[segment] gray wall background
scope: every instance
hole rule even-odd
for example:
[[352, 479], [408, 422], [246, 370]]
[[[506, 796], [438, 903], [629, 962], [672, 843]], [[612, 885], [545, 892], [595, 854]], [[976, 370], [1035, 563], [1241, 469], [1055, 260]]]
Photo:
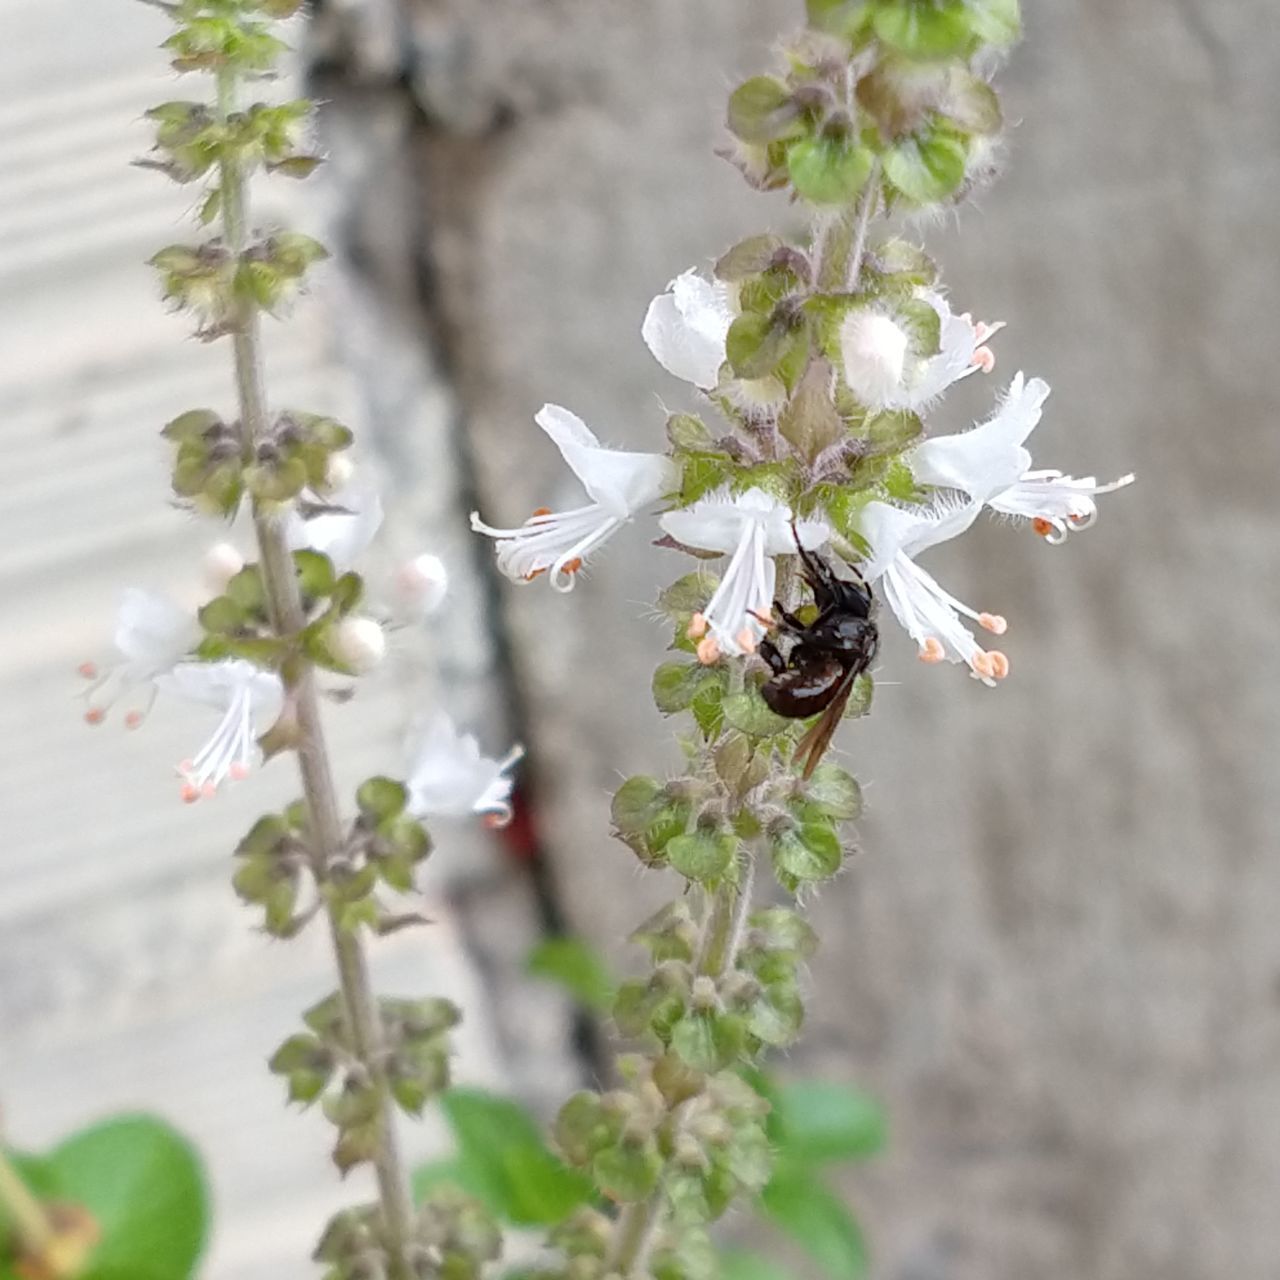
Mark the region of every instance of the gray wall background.
[[[951, 223], [923, 229], [960, 308], [1010, 323], [998, 340], [998, 380], [1023, 367], [1054, 385], [1036, 461], [1108, 477], [1134, 469], [1140, 484], [1106, 503], [1098, 527], [1059, 548], [989, 525], [928, 562], [956, 595], [1009, 615], [1013, 677], [995, 692], [915, 662], [908, 642], [889, 631], [875, 716], [845, 731], [840, 746], [868, 792], [862, 856], [813, 903], [825, 944], [813, 967], [813, 1021], [789, 1068], [864, 1084], [891, 1107], [891, 1152], [849, 1180], [883, 1279], [1272, 1280], [1280, 1252], [1280, 867], [1275, 769], [1280, 713], [1272, 650], [1279, 628], [1276, 200], [1280, 190], [1280, 28], [1269, 0], [1026, 0], [1028, 38], [1003, 77], [1010, 128], [1006, 177]], [[306, 38], [332, 159], [321, 206], [302, 196], [303, 216], [328, 219], [340, 262], [276, 350], [277, 396], [347, 413], [393, 490], [386, 555], [429, 544], [450, 557], [456, 588], [442, 635], [400, 648], [363, 721], [339, 727], [350, 776], [393, 766], [413, 698], [445, 698], [494, 751], [523, 731], [541, 831], [568, 922], [629, 964], [621, 936], [673, 887], [642, 874], [608, 834], [608, 795], [622, 776], [673, 762], [647, 683], [666, 641], [646, 607], [681, 562], [627, 530], [573, 595], [487, 584], [463, 515], [472, 502], [502, 521], [575, 496], [532, 414], [548, 398], [570, 406], [616, 444], [656, 448], [666, 405], [688, 403], [639, 342], [643, 309], [670, 277], [752, 230], [794, 228], [793, 215], [713, 158], [726, 92], [797, 16], [799, 0], [330, 0]], [[188, 202], [123, 165], [146, 144], [138, 112], [173, 92], [153, 51], [164, 30], [154, 11], [97, 0], [0, 0], [11, 42], [0, 53], [0, 370], [14, 490], [4, 505], [1, 848], [0, 1087], [7, 1133], [35, 1145], [110, 1106], [153, 1105], [182, 1120], [208, 1153], [221, 1216], [210, 1276], [293, 1278], [325, 1212], [348, 1197], [322, 1166], [323, 1124], [283, 1113], [259, 1060], [330, 983], [322, 948], [280, 950], [253, 936], [226, 886], [225, 850], [261, 806], [293, 792], [277, 773], [190, 820], [164, 770], [186, 751], [182, 717], [159, 713], [147, 736], [104, 746], [67, 709], [68, 671], [104, 643], [113, 596], [127, 582], [185, 590], [206, 536], [165, 511], [154, 429], [181, 407], [220, 395], [224, 372], [156, 308], [140, 259], [182, 228]], [[532, 996], [516, 971], [538, 928], [528, 884], [481, 837], [446, 832], [432, 902], [441, 927], [384, 953], [389, 985], [462, 991], [471, 1014], [459, 1072], [549, 1105], [574, 1076], [562, 1009]], [[951, 427], [982, 411], [991, 380], [947, 402]], [[440, 1143], [429, 1129], [410, 1139], [416, 1156]]]
[[[998, 340], [999, 378], [1023, 367], [1055, 387], [1035, 444], [1038, 463], [1109, 477], [1135, 469], [1139, 485], [1107, 502], [1098, 527], [1061, 548], [989, 525], [930, 562], [958, 595], [1009, 614], [1013, 677], [996, 692], [915, 663], [901, 635], [889, 636], [876, 714], [841, 742], [871, 801], [858, 863], [814, 904], [825, 942], [814, 968], [815, 1017], [794, 1069], [858, 1079], [887, 1099], [895, 1122], [891, 1156], [849, 1184], [872, 1235], [881, 1276], [910, 1280], [1273, 1277], [1280, 1252], [1274, 1197], [1280, 1178], [1280, 814], [1274, 777], [1280, 697], [1269, 654], [1280, 613], [1277, 583], [1276, 201], [1280, 191], [1280, 25], [1269, 2], [1027, 0], [1027, 39], [1004, 76], [1009, 129], [1006, 177], [947, 226], [925, 229], [960, 307], [1010, 323]], [[456, 379], [485, 513], [503, 521], [570, 495], [558, 458], [529, 421], [545, 398], [567, 403], [616, 443], [651, 447], [684, 391], [652, 363], [637, 336], [646, 301], [684, 266], [707, 262], [743, 230], [794, 225], [785, 205], [750, 193], [713, 157], [726, 87], [762, 64], [769, 40], [797, 16], [797, 4], [664, 0], [638, 4], [502, 1], [413, 6], [417, 96], [428, 112], [412, 141], [437, 318]], [[617, 954], [620, 933], [669, 887], [642, 877], [606, 836], [608, 795], [620, 775], [671, 762], [646, 686], [665, 639], [643, 608], [679, 564], [630, 530], [568, 600], [536, 587], [501, 592], [529, 715], [540, 810], [573, 922]], [[944, 411], [955, 427], [982, 410], [972, 385]]]

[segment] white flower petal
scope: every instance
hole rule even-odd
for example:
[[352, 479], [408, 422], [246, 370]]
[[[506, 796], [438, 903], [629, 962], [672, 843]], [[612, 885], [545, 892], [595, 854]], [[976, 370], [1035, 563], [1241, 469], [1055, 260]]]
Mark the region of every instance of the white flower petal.
[[484, 757], [474, 736], [460, 734], [449, 716], [442, 712], [432, 717], [419, 731], [411, 751], [411, 762], [407, 785], [410, 811], [419, 816], [463, 816], [469, 814], [491, 814], [503, 821], [511, 815], [510, 797], [514, 782], [509, 773], [523, 756], [523, 748], [515, 747], [501, 761]]
[[973, 373], [980, 367], [989, 367], [990, 353], [986, 351], [987, 363], [982, 362], [982, 342], [1004, 327], [1002, 323], [979, 326], [967, 315], [955, 315], [945, 297], [930, 289], [919, 296], [938, 313], [940, 326], [939, 353], [905, 369], [902, 385], [878, 407], [921, 411], [936, 400], [955, 382]]
[[735, 655], [754, 651], [766, 629], [756, 614], [770, 614], [777, 570], [772, 556], [795, 553], [797, 537], [805, 549], [814, 549], [830, 538], [830, 529], [823, 520], [799, 520], [793, 532], [789, 507], [757, 487], [735, 496], [725, 489], [698, 501], [688, 508], [664, 514], [661, 525], [671, 537], [687, 546], [731, 556], [712, 597], [701, 615], [708, 638], [698, 652], [703, 661], [714, 661], [722, 652]]
[[130, 683], [149, 679], [173, 666], [187, 656], [200, 638], [200, 626], [191, 614], [163, 596], [132, 587], [124, 593], [116, 618], [114, 644], [126, 661], [126, 677]]
[[1052, 544], [1062, 543], [1071, 532], [1089, 527], [1097, 518], [1096, 496], [1122, 488], [1132, 483], [1136, 476], [1129, 474], [1107, 484], [1098, 484], [1095, 477], [1072, 477], [1055, 470], [1026, 471], [1016, 483], [989, 499], [989, 506], [997, 512], [1033, 521], [1037, 532]]
[[653, 298], [642, 325], [642, 336], [653, 355], [668, 372], [704, 390], [717, 386], [721, 366], [726, 358], [725, 342], [734, 314], [725, 285], [708, 281], [690, 270], [671, 282], [668, 292]]
[[383, 510], [380, 498], [376, 490], [366, 485], [345, 489], [326, 499], [326, 505], [335, 508], [306, 518], [291, 510], [288, 520], [286, 534], [291, 550], [309, 549], [326, 555], [340, 573], [350, 569], [373, 540], [382, 522]]
[[[763, 490], [754, 487], [740, 494], [733, 494], [727, 489], [718, 490], [687, 507], [665, 513], [660, 520], [661, 528], [677, 541], [692, 548], [730, 554], [738, 548], [743, 527], [748, 524], [758, 525], [764, 533], [763, 551], [769, 555], [795, 553], [797, 540], [791, 529], [791, 509]], [[824, 521], [806, 518], [797, 521], [796, 530], [805, 549], [814, 550], [830, 537], [830, 528]]]
[[605, 449], [582, 420], [561, 406], [547, 404], [534, 419], [557, 445], [566, 463], [580, 480], [590, 497], [616, 519], [625, 520], [640, 509], [656, 501], [678, 483], [678, 471], [673, 462], [663, 455]]
[[887, 405], [901, 389], [909, 344], [908, 334], [888, 316], [874, 311], [859, 309], [850, 312], [840, 325], [839, 338], [845, 380], [853, 393], [863, 405], [873, 406]]
[[899, 552], [912, 559], [924, 550], [959, 535], [972, 525], [983, 508], [979, 502], [908, 509], [896, 507], [882, 501], [871, 501], [863, 508], [859, 520], [860, 531], [873, 552], [863, 568], [863, 576], [872, 582], [883, 573]]
[[926, 440], [907, 454], [906, 460], [917, 480], [922, 483], [962, 491], [983, 502], [1014, 484], [1030, 468], [1031, 458], [1023, 443], [1041, 419], [1043, 406], [1051, 388], [1039, 377], [1026, 381], [1020, 372], [1013, 379], [995, 414], [967, 432]]

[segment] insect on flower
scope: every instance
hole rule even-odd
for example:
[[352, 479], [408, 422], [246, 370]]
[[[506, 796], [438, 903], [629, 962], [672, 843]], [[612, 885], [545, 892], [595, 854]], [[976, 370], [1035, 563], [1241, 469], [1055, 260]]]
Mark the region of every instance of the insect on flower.
[[773, 635], [791, 640], [785, 656], [773, 638], [764, 639], [758, 651], [773, 673], [760, 689], [765, 702], [778, 715], [799, 720], [822, 713], [796, 746], [796, 760], [803, 760], [803, 778], [810, 778], [830, 743], [850, 697], [854, 681], [874, 661], [879, 641], [878, 629], [871, 616], [875, 596], [861, 576], [854, 580], [839, 578], [827, 561], [802, 546], [797, 534], [796, 543], [804, 577], [813, 593], [819, 616], [808, 625], [774, 601]]

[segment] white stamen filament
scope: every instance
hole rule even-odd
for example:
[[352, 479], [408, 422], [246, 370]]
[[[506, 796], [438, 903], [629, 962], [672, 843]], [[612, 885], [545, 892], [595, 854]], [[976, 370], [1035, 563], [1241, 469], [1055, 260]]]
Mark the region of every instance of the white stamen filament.
[[1051, 545], [1059, 545], [1067, 540], [1070, 533], [1090, 527], [1097, 520], [1096, 496], [1114, 491], [1134, 482], [1134, 474], [1128, 474], [1108, 484], [1098, 485], [1093, 476], [1076, 478], [1057, 470], [1027, 471], [1018, 482], [991, 499], [990, 504], [994, 510], [1013, 516], [1032, 520], [1036, 530]]
[[623, 522], [617, 517], [606, 515], [599, 503], [586, 506], [562, 512], [547, 512], [534, 515], [520, 527], [507, 529], [493, 527], [483, 522], [476, 513], [472, 513], [471, 526], [473, 530], [499, 540], [497, 555], [500, 570], [510, 578], [527, 582], [549, 571], [551, 584], [557, 591], [566, 592], [572, 589], [576, 571], [589, 552], [610, 536]]
[[[720, 653], [739, 654], [752, 652], [763, 629], [755, 614], [771, 609], [771, 592], [765, 554], [765, 528], [759, 520], [745, 521], [736, 547], [720, 582], [702, 614], [714, 641], [706, 647], [707, 661], [715, 661]], [[744, 634], [751, 644], [742, 644]]]
[[949, 594], [929, 574], [899, 551], [881, 578], [886, 600], [905, 628], [919, 646], [922, 659], [933, 662], [945, 658], [966, 662], [974, 676], [992, 686], [1008, 671], [1007, 659], [996, 651], [988, 652], [980, 646], [972, 632], [959, 621], [958, 613], [968, 617], [997, 634], [1001, 633], [1003, 620], [996, 615], [979, 613]]
[[252, 691], [250, 687], [242, 687], [234, 692], [229, 705], [213, 734], [193, 760], [183, 763], [178, 770], [184, 779], [183, 799], [192, 801], [202, 796], [209, 798], [228, 776], [237, 781], [249, 771], [255, 751], [252, 711]]

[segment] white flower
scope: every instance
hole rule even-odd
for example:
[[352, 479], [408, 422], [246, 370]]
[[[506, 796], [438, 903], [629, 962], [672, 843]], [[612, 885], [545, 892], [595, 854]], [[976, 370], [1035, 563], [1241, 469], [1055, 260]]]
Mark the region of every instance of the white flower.
[[358, 675], [366, 674], [380, 663], [386, 652], [386, 637], [381, 625], [372, 618], [356, 616], [342, 619], [334, 627], [330, 635], [329, 646], [334, 658], [352, 673]]
[[514, 784], [511, 771], [525, 753], [518, 744], [500, 761], [482, 756], [475, 736], [460, 734], [450, 717], [442, 712], [432, 717], [418, 734], [410, 753], [411, 763], [407, 784], [410, 811], [418, 817], [483, 815], [496, 825], [504, 825], [512, 816], [511, 795]]
[[156, 679], [187, 657], [200, 639], [201, 631], [196, 619], [188, 612], [164, 597], [141, 589], [131, 588], [124, 593], [116, 618], [113, 640], [119, 657], [100, 674], [95, 664], [87, 662], [80, 667], [80, 674], [93, 682], [87, 692], [91, 704], [84, 717], [89, 724], [99, 724], [106, 718], [107, 710], [121, 697], [143, 685], [147, 690], [144, 707], [131, 709], [125, 716], [125, 725], [131, 729], [140, 725], [154, 699]]
[[714, 663], [722, 653], [738, 655], [755, 651], [773, 606], [776, 566], [771, 556], [796, 552], [798, 540], [808, 551], [828, 540], [831, 531], [824, 521], [808, 519], [796, 521], [793, 529], [791, 509], [757, 487], [736, 496], [725, 489], [703, 498], [688, 507], [666, 513], [659, 522], [666, 533], [685, 546], [730, 555], [730, 560], [715, 592], [702, 614], [694, 616], [689, 636], [699, 640], [698, 657], [703, 663]]
[[519, 528], [494, 528], [482, 522], [477, 511], [471, 514], [471, 529], [496, 539], [499, 570], [514, 580], [528, 582], [546, 572], [554, 589], [568, 592], [587, 557], [637, 512], [650, 506], [679, 483], [678, 468], [663, 455], [607, 450], [579, 418], [560, 406], [547, 404], [534, 419], [553, 441], [593, 501], [587, 505], [559, 513], [542, 507]]
[[291, 510], [287, 519], [286, 534], [291, 550], [309, 549], [326, 555], [339, 573], [349, 570], [372, 541], [382, 523], [383, 511], [379, 495], [373, 487], [366, 484], [350, 486], [324, 499], [326, 508], [306, 518], [295, 509]]
[[397, 571], [395, 581], [396, 593], [405, 613], [419, 621], [433, 615], [443, 602], [448, 589], [448, 573], [444, 563], [440, 557], [431, 553], [424, 553], [402, 564]]
[[982, 509], [976, 500], [959, 506], [907, 511], [880, 501], [869, 502], [861, 514], [861, 530], [873, 553], [862, 571], [868, 581], [880, 581], [886, 603], [919, 647], [919, 658], [927, 662], [966, 662], [974, 676], [989, 686], [1008, 675], [1009, 661], [1001, 651], [983, 649], [970, 629], [960, 620], [962, 614], [993, 634], [1002, 635], [1008, 626], [1001, 616], [974, 610], [948, 593], [913, 560], [919, 553], [968, 529]]
[[905, 460], [920, 483], [960, 490], [999, 513], [1031, 520], [1035, 530], [1053, 544], [1064, 541], [1071, 529], [1085, 528], [1097, 518], [1095, 496], [1123, 487], [1134, 480], [1132, 473], [1108, 484], [1099, 485], [1094, 477], [1073, 478], [1055, 470], [1033, 470], [1025, 441], [1040, 421], [1049, 386], [1040, 378], [1026, 381], [1021, 373], [1016, 375], [995, 414], [968, 432], [926, 440], [910, 452]]
[[642, 327], [642, 337], [653, 355], [669, 373], [704, 390], [717, 387], [720, 369], [726, 358], [726, 336], [736, 314], [729, 289], [722, 282], [709, 282], [690, 269], [668, 284], [668, 291], [654, 298], [647, 311]]
[[223, 593], [231, 579], [244, 568], [245, 562], [243, 557], [235, 547], [225, 541], [212, 545], [205, 554], [204, 563], [204, 574], [206, 582], [213, 591], [219, 594]]
[[181, 797], [187, 804], [212, 795], [225, 779], [239, 780], [247, 776], [258, 754], [256, 723], [273, 721], [282, 709], [283, 687], [280, 677], [241, 659], [229, 659], [213, 663], [183, 662], [157, 678], [161, 691], [222, 711], [222, 716], [212, 735], [195, 756], [178, 766], [183, 782]]
[[887, 315], [864, 309], [857, 309], [849, 313], [841, 324], [839, 332], [840, 347], [846, 381], [856, 397], [867, 406], [887, 403], [901, 388], [909, 345], [908, 334]]
[[844, 372], [850, 388], [862, 403], [873, 410], [923, 410], [958, 380], [978, 370], [991, 372], [995, 358], [985, 341], [1005, 326], [1002, 321], [991, 325], [973, 321], [969, 314], [955, 315], [945, 297], [929, 289], [917, 295], [937, 313], [939, 321], [939, 353], [921, 360], [910, 353], [908, 333], [889, 315], [863, 310], [851, 312], [842, 323], [840, 334]]

